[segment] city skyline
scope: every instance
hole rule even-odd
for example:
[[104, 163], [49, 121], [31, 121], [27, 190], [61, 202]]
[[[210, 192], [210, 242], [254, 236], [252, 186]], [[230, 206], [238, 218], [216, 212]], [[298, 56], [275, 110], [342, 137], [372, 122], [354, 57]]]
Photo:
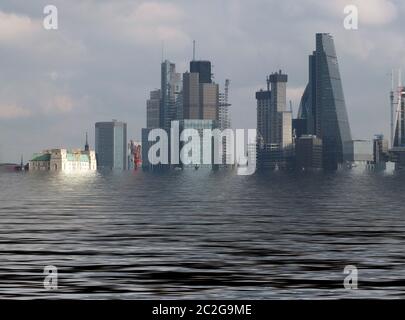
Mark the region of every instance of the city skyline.
[[[379, 17], [360, 6], [360, 30], [350, 31], [343, 29], [343, 4], [322, 4], [316, 1], [305, 1], [301, 4], [292, 3], [260, 2], [257, 9], [237, 1], [221, 4], [220, 9], [228, 14], [221, 20], [213, 20], [221, 26], [231, 22], [235, 30], [213, 26], [203, 30], [201, 24], [189, 25], [190, 17], [197, 18], [198, 9], [214, 12], [212, 3], [208, 2], [204, 8], [193, 8], [185, 2], [145, 2], [113, 4], [79, 4], [69, 7], [56, 1], [61, 17], [68, 16], [69, 24], [60, 23], [60, 29], [53, 32], [41, 29], [42, 8], [40, 2], [26, 5], [5, 1], [0, 8], [1, 20], [9, 32], [2, 29], [0, 40], [2, 46], [0, 104], [0, 162], [17, 162], [23, 153], [25, 159], [29, 159], [33, 153], [51, 147], [76, 147], [82, 145], [83, 135], [89, 130], [90, 145], [94, 147], [92, 128], [95, 122], [119, 119], [128, 123], [128, 138], [141, 140], [141, 128], [145, 126], [146, 116], [145, 103], [151, 90], [159, 85], [162, 40], [164, 44], [164, 58], [176, 63], [177, 72], [185, 72], [192, 57], [192, 39], [197, 41], [196, 60], [211, 60], [214, 74], [223, 78], [214, 78], [215, 83], [223, 83], [227, 77], [231, 80], [230, 98], [233, 128], [256, 128], [256, 118], [254, 92], [262, 88], [263, 77], [274, 70], [283, 69], [289, 76], [289, 86], [287, 90], [287, 100], [292, 100], [296, 117], [300, 99], [307, 81], [307, 54], [313, 50], [313, 35], [317, 32], [329, 32], [334, 36], [349, 116], [352, 128], [353, 139], [361, 138], [370, 140], [377, 132], [389, 137], [389, 110], [390, 70], [404, 64], [404, 43], [392, 40], [398, 35], [398, 17], [405, 7], [397, 1], [371, 1], [368, 6], [379, 9]], [[288, 32], [279, 35], [266, 27], [266, 42], [261, 27], [265, 22], [258, 8], [264, 9], [272, 5], [288, 21], [295, 20]], [[124, 31], [118, 39], [111, 34], [121, 24], [116, 20], [100, 19], [107, 15], [107, 9], [112, 9], [115, 14], [119, 8], [128, 13], [122, 23], [128, 26], [135, 22], [134, 34], [128, 36]], [[147, 39], [136, 32], [141, 28], [136, 22], [142, 12], [142, 19], [150, 19], [143, 24], [151, 30]], [[311, 23], [304, 15], [316, 7], [320, 17]], [[161, 34], [157, 25], [170, 28], [174, 34]], [[247, 26], [250, 14], [259, 18], [252, 27]], [[94, 19], [94, 26], [84, 25], [86, 14]], [[219, 32], [211, 39], [203, 34], [212, 32], [211, 27]], [[38, 47], [29, 58], [26, 54], [34, 44]], [[384, 52], [384, 43], [390, 42], [392, 51]], [[72, 25], [73, 17], [83, 24]], [[96, 36], [93, 41], [82, 42], [92, 36]], [[108, 50], [108, 44], [114, 44], [114, 50]], [[247, 44], [241, 47], [240, 40]]]

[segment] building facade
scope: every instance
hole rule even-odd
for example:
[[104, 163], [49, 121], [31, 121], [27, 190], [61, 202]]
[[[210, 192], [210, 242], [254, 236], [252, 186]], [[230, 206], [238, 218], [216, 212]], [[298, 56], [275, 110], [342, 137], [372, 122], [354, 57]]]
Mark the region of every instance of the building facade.
[[302, 170], [321, 169], [322, 167], [322, 141], [317, 137], [313, 135], [303, 135], [296, 140], [295, 150], [296, 154], [296, 166], [298, 170]]
[[287, 110], [286, 101], [286, 88], [288, 77], [281, 70], [270, 75], [267, 79], [267, 91], [261, 90], [256, 92], [257, 108], [257, 121], [258, 143], [257, 153], [258, 155], [258, 167], [263, 169], [268, 168], [273, 169], [277, 167], [286, 167], [288, 159], [292, 156], [293, 145], [292, 134], [292, 112]]
[[212, 83], [212, 79], [211, 62], [206, 60], [192, 60], [190, 63], [190, 73], [198, 73], [199, 75], [199, 82], [202, 83]]
[[95, 125], [95, 149], [97, 160], [98, 168], [103, 169], [108, 169], [127, 170], [127, 124], [125, 123], [114, 120], [110, 122], [97, 122]]
[[214, 83], [200, 83], [200, 114], [199, 118], [206, 120], [218, 120], [218, 116], [219, 94], [219, 86]]
[[191, 73], [187, 72], [183, 74], [183, 92], [182, 96], [183, 104], [183, 119], [200, 119], [200, 92], [199, 73]]
[[166, 129], [166, 130], [170, 129], [171, 121], [175, 120], [177, 116], [177, 102], [178, 96], [182, 89], [182, 85], [181, 74], [176, 72], [176, 68], [175, 64], [167, 60], [161, 63], [161, 94], [160, 117], [160, 128]]
[[74, 150], [70, 151], [66, 149], [50, 149], [34, 155], [32, 159], [29, 162], [29, 171], [44, 171], [67, 172], [85, 172], [97, 170], [97, 164], [95, 152], [94, 150]]
[[376, 135], [373, 141], [373, 160], [375, 164], [377, 164], [386, 163], [388, 159], [388, 155], [389, 145], [388, 147], [389, 142], [385, 139], [384, 140], [384, 135], [380, 134]]
[[316, 36], [316, 50], [309, 57], [309, 80], [301, 101], [299, 113], [299, 118], [307, 120], [307, 134], [315, 135], [323, 140], [323, 166], [327, 169], [337, 169], [339, 165], [344, 163], [345, 155], [345, 150], [344, 146], [345, 142], [352, 140], [350, 127], [345, 102], [337, 57], [334, 44], [333, 37], [329, 34], [319, 32]]
[[162, 90], [158, 89], [150, 92], [150, 97], [147, 101], [147, 128], [159, 128], [160, 126], [160, 113], [161, 95], [161, 91]]
[[394, 138], [393, 147], [397, 148], [401, 147], [405, 147], [405, 90], [404, 86], [399, 88], [398, 103], [396, 112], [396, 123], [395, 127]]

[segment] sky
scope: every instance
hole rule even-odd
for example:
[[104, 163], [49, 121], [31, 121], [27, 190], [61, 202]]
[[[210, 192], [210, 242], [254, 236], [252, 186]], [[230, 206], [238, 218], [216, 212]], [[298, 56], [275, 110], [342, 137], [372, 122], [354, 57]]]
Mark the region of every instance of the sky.
[[[128, 138], [140, 141], [141, 128], [146, 126], [146, 101], [150, 91], [160, 86], [160, 64], [162, 56], [175, 63], [178, 72], [185, 72], [192, 57], [192, 41], [196, 40], [196, 59], [210, 60], [213, 65], [214, 79], [222, 88], [226, 78], [231, 80], [230, 95], [232, 126], [236, 128], [256, 128], [256, 110], [255, 91], [265, 87], [266, 75], [281, 69], [288, 74], [287, 99], [292, 101], [295, 115], [308, 78], [308, 56], [315, 48], [315, 32], [327, 32], [334, 36], [353, 139], [372, 139], [374, 134], [382, 133], [389, 137], [390, 119], [389, 110], [390, 72], [405, 66], [405, 42], [404, 31], [405, 1], [399, 0], [222, 0], [133, 1], [125, 0], [45, 0], [0, 0], [0, 162], [19, 162], [22, 154], [27, 161], [36, 153], [48, 148], [76, 148], [84, 146], [85, 134], [88, 130], [90, 146], [94, 149], [94, 124], [98, 121], [122, 120], [128, 123]], [[360, 22], [357, 30], [346, 30], [343, 26], [345, 5], [357, 5]], [[50, 3], [58, 8], [58, 30], [47, 30], [43, 27], [44, 7]]]

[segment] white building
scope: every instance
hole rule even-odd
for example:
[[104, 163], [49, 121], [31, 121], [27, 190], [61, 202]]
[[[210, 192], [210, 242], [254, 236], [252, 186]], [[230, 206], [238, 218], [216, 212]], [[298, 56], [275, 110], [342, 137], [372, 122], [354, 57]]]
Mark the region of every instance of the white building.
[[32, 160], [29, 161], [29, 171], [52, 171], [73, 172], [77, 172], [96, 171], [97, 165], [95, 151], [91, 150], [75, 150], [69, 151], [65, 149], [53, 149], [49, 150], [46, 150], [39, 154], [35, 154]]

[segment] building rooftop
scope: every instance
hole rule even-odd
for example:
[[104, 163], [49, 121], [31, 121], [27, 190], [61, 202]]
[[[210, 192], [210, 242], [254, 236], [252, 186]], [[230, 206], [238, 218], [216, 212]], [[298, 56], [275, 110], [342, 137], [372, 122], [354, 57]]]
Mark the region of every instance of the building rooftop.
[[33, 159], [30, 161], [50, 161], [51, 155], [52, 154], [45, 153], [47, 154], [34, 155]]

